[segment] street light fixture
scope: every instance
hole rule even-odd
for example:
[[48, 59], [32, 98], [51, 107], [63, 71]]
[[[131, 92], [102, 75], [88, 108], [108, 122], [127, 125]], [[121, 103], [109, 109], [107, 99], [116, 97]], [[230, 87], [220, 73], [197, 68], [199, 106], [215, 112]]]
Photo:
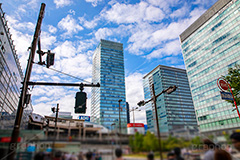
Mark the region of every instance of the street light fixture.
[[52, 108], [51, 109], [54, 114], [56, 112], [55, 122], [54, 133], [53, 145], [52, 152], [52, 156], [55, 156], [55, 141], [57, 136], [56, 131], [58, 118], [59, 106], [58, 102], [57, 104], [57, 108], [54, 107]]
[[121, 114], [120, 115], [121, 108], [120, 104], [122, 101], [122, 99], [120, 99], [118, 100], [119, 104], [119, 133], [120, 145], [121, 148], [121, 118], [120, 120]]
[[[133, 112], [133, 126], [134, 126], [134, 133], [135, 133], [135, 116], [134, 116], [134, 111], [141, 111], [141, 109], [138, 109], [138, 107], [134, 108], [131, 109], [130, 112]], [[137, 109], [138, 109], [138, 110]]]
[[164, 90], [157, 95], [155, 95], [154, 84], [152, 84], [152, 91], [153, 95], [151, 99], [145, 102], [144, 100], [141, 101], [137, 103], [139, 106], [143, 106], [149, 102], [153, 100], [154, 102], [155, 115], [157, 128], [158, 140], [159, 146], [160, 160], [163, 160], [162, 152], [161, 143], [161, 137], [160, 132], [158, 119], [157, 108], [156, 101], [159, 96], [163, 93], [171, 94], [173, 92], [178, 88], [174, 85], [175, 86], [171, 86]]

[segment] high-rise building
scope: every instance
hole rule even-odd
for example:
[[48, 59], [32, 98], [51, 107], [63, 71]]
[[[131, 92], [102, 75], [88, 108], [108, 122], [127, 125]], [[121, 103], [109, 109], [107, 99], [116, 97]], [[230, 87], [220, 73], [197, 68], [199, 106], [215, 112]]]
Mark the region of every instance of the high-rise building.
[[[2, 9], [0, 3], [0, 129], [12, 129], [14, 124], [15, 117], [20, 95], [20, 91], [21, 83], [23, 80], [23, 76], [22, 69], [21, 69], [18, 57], [16, 53], [15, 46], [13, 45], [13, 41], [7, 25], [7, 21], [4, 16], [5, 14]], [[22, 122], [21, 127], [26, 129], [28, 120], [29, 115], [32, 110], [32, 108], [31, 103], [25, 110], [23, 114]]]
[[[119, 43], [101, 39], [100, 43], [94, 52], [93, 58], [92, 81], [94, 83], [100, 83], [100, 87], [92, 87], [91, 104], [91, 121], [101, 124], [111, 130], [113, 124], [116, 128], [119, 127], [119, 113], [121, 118], [120, 119], [121, 123], [122, 133], [126, 133], [127, 121], [126, 109], [125, 86], [124, 61], [123, 48], [123, 44]], [[120, 103], [120, 109], [118, 108]], [[121, 100], [121, 102], [118, 101]]]
[[228, 68], [240, 63], [240, 13], [239, 9], [240, 7], [240, 0], [219, 0], [180, 35], [181, 46], [186, 68], [196, 113], [196, 115], [201, 133], [218, 135], [224, 131], [229, 132], [240, 127], [240, 119], [238, 118], [237, 111], [232, 111], [232, 105], [221, 99], [221, 98], [217, 84], [217, 79], [223, 75], [228, 74]]
[[[159, 94], [164, 90], [171, 86], [175, 85], [178, 87], [175, 91], [170, 94], [164, 93], [159, 96], [156, 101], [158, 118], [159, 122], [159, 128], [162, 136], [174, 135], [177, 134], [184, 137], [193, 135], [198, 132], [197, 125], [196, 117], [191, 94], [187, 77], [186, 70], [177, 68], [170, 67], [159, 65], [149, 73], [143, 77], [144, 93], [144, 97], [145, 101], [151, 99], [152, 95], [152, 84], [154, 84], [155, 95]], [[154, 104], [153, 102], [148, 102], [150, 103], [145, 104], [148, 130], [156, 133], [157, 130], [156, 123]]]

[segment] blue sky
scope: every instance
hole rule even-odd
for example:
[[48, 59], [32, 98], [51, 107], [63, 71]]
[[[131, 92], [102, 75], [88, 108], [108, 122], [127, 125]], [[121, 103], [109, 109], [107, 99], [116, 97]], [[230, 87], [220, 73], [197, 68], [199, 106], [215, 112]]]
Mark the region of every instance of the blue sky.
[[[130, 103], [130, 107], [135, 107], [137, 102], [143, 99], [142, 77], [153, 69], [159, 64], [181, 68], [184, 68], [184, 62], [182, 56], [179, 39], [179, 35], [203, 13], [214, 4], [216, 0], [125, 0], [50, 0], [46, 1], [34, 0], [4, 0], [2, 5], [12, 36], [20, 59], [21, 67], [25, 70], [29, 53], [27, 50], [31, 43], [41, 2], [46, 3], [45, 16], [43, 20], [41, 36], [42, 51], [52, 50], [55, 54], [55, 64], [53, 68], [91, 82], [92, 66], [92, 58], [93, 52], [101, 39], [111, 40], [123, 43], [124, 49], [124, 54], [126, 85], [126, 99]], [[34, 112], [44, 115], [49, 115], [51, 112], [51, 107], [56, 106], [56, 102], [60, 104], [60, 111], [69, 111], [73, 112], [75, 93], [80, 89], [71, 87], [46, 87], [36, 86], [31, 90], [32, 96], [32, 103], [34, 108]], [[58, 73], [41, 66], [34, 65], [31, 78], [32, 81], [63, 82], [76, 83], [81, 81]], [[86, 115], [90, 115], [90, 108], [91, 97], [90, 88], [84, 88], [88, 95], [88, 107]], [[136, 118], [136, 122], [145, 122], [145, 114], [142, 110]], [[38, 54], [33, 61], [38, 62]]]

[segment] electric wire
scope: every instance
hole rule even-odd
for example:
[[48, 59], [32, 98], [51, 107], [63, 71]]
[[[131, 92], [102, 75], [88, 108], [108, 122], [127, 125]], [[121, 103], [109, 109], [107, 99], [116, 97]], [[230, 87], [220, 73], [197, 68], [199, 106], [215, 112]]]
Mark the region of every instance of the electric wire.
[[[53, 68], [46, 68], [56, 72], [63, 74], [68, 76], [79, 80], [87, 83], [91, 84], [91, 82], [89, 82], [83, 79], [77, 77], [69, 74], [67, 73], [65, 73], [61, 71], [57, 70]], [[39, 65], [38, 63], [34, 62], [34, 64], [38, 64]], [[44, 66], [40, 65], [41, 66], [45, 68]]]

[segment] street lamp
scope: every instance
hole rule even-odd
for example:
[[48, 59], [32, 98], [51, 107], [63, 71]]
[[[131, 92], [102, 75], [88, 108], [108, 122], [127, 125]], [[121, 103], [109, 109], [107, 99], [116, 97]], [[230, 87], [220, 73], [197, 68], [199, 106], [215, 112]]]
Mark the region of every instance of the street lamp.
[[54, 135], [53, 144], [52, 155], [55, 156], [55, 152], [54, 154], [55, 150], [55, 145], [56, 135], [57, 137], [56, 132], [57, 125], [58, 115], [59, 109], [59, 105], [57, 102], [57, 108], [54, 107], [52, 108], [51, 109], [54, 114], [56, 111], [55, 124], [54, 131]]
[[133, 120], [134, 132], [135, 134], [135, 120], [134, 111], [141, 111], [141, 109], [137, 110], [138, 108], [139, 107], [134, 108], [134, 107], [130, 110], [129, 111], [129, 112], [133, 112]]
[[[112, 159], [114, 159], [114, 146], [113, 148], [114, 142], [113, 135], [112, 136]], [[111, 126], [111, 132], [113, 133], [112, 128], [113, 125], [117, 125], [114, 123], [112, 123]]]
[[121, 115], [120, 112], [121, 108], [120, 104], [122, 101], [122, 99], [120, 99], [118, 100], [119, 104], [119, 133], [120, 145], [121, 148], [121, 118], [120, 120]]
[[158, 139], [159, 147], [160, 159], [163, 160], [162, 152], [161, 143], [161, 139], [159, 126], [158, 117], [157, 110], [156, 99], [163, 93], [171, 94], [173, 92], [178, 88], [174, 85], [175, 86], [171, 86], [164, 90], [157, 95], [155, 95], [154, 84], [152, 84], [152, 91], [153, 95], [151, 99], [145, 102], [144, 100], [141, 101], [137, 103], [139, 106], [143, 106], [149, 102], [153, 100], [154, 102], [155, 115], [157, 128]]

